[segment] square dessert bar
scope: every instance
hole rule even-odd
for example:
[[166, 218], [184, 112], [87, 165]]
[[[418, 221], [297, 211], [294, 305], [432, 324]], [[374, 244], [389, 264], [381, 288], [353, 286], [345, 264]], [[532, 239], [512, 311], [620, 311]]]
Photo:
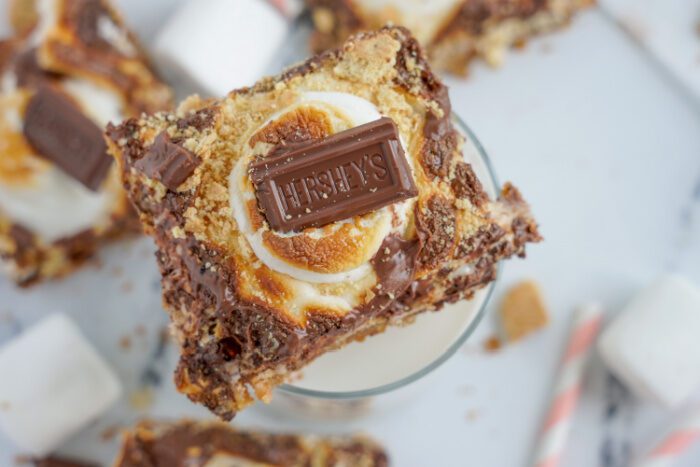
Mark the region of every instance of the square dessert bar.
[[404, 28], [390, 27], [352, 37], [341, 49], [326, 52], [280, 74], [211, 102], [190, 97], [172, 114], [158, 114], [130, 120], [108, 130], [109, 148], [119, 161], [125, 185], [147, 231], [156, 239], [165, 302], [181, 347], [181, 359], [175, 375], [178, 389], [226, 420], [257, 398], [269, 400], [273, 388], [319, 355], [384, 330], [389, 325], [410, 323], [415, 314], [473, 296], [473, 292], [494, 279], [499, 259], [524, 254], [525, 243], [541, 240], [534, 219], [517, 190], [508, 183], [497, 200], [490, 199], [462, 154], [463, 138], [453, 126], [447, 89], [430, 70], [418, 44]]
[[180, 467], [237, 466], [246, 467], [275, 466], [302, 467], [307, 466], [330, 467], [334, 466], [383, 467], [388, 466], [388, 458], [383, 449], [370, 439], [361, 436], [345, 437], [312, 437], [287, 434], [273, 434], [235, 430], [230, 425], [214, 422], [196, 422], [187, 420], [172, 423], [144, 421], [125, 434], [121, 451], [114, 463], [114, 467]]
[[316, 30], [310, 43], [317, 52], [336, 46], [357, 31], [375, 29], [389, 22], [408, 27], [427, 51], [429, 60], [434, 67], [457, 74], [466, 74], [470, 61], [478, 57], [484, 59], [491, 65], [500, 65], [507, 48], [523, 44], [529, 37], [546, 32], [568, 24], [575, 12], [593, 5], [596, 0], [457, 0], [435, 1], [413, 0], [305, 0], [312, 11], [313, 20]]
[[0, 257], [12, 279], [22, 286], [68, 273], [90, 256], [102, 242], [121, 233], [138, 231], [139, 225], [120, 182], [119, 170], [106, 151], [103, 129], [109, 121], [118, 122], [127, 117], [169, 108], [171, 104], [171, 91], [156, 76], [149, 66], [134, 37], [127, 30], [114, 10], [103, 0], [47, 0], [25, 1], [14, 0], [10, 5], [15, 36], [0, 43], [0, 213]]
[[144, 112], [155, 112], [170, 107], [172, 93], [169, 87], [159, 79], [136, 37], [125, 25], [121, 16], [108, 0], [10, 0], [11, 20], [17, 36], [23, 38], [29, 47], [36, 47], [36, 59], [41, 67], [51, 72], [85, 79], [102, 87], [110, 89], [119, 99], [121, 107], [126, 116], [134, 116]]

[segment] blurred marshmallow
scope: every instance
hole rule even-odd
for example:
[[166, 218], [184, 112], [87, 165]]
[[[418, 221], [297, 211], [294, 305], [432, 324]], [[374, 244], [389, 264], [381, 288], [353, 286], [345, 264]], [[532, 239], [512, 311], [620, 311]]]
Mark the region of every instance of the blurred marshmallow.
[[188, 0], [176, 11], [157, 35], [154, 50], [155, 58], [164, 75], [175, 85], [190, 87], [214, 96], [222, 96], [234, 89], [251, 85], [262, 76], [286, 38], [291, 22], [278, 8], [266, 0]]
[[116, 376], [71, 320], [63, 314], [54, 314], [40, 322], [0, 348], [0, 428], [22, 449], [33, 455], [43, 456], [49, 453], [112, 405], [121, 395], [121, 386]]
[[640, 292], [604, 332], [599, 342], [599, 349], [610, 370], [641, 398], [659, 403], [670, 408], [678, 405], [691, 396], [696, 389], [700, 388], [700, 290], [689, 281], [679, 276], [668, 276], [662, 278]]

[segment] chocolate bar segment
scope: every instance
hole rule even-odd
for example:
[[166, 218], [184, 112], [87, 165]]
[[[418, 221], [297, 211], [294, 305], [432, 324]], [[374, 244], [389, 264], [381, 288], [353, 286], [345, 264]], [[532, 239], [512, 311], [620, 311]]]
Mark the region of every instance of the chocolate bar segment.
[[266, 157], [252, 163], [250, 167], [251, 180], [255, 186], [259, 204], [271, 228], [280, 232], [299, 231], [309, 227], [318, 227], [329, 223], [376, 210], [393, 203], [417, 196], [417, 190], [400, 141], [397, 128], [391, 119], [386, 117], [319, 140], [286, 146], [279, 146]]
[[171, 141], [167, 132], [163, 131], [156, 138], [152, 146], [143, 158], [137, 161], [134, 166], [151, 178], [158, 180], [169, 189], [173, 191], [191, 175], [200, 162], [196, 155]]
[[81, 112], [79, 108], [66, 96], [48, 86], [41, 86], [30, 100], [25, 111], [24, 135], [40, 156], [52, 161], [65, 172], [91, 190], [97, 191], [105, 178], [113, 160], [107, 153], [106, 145], [99, 127]]

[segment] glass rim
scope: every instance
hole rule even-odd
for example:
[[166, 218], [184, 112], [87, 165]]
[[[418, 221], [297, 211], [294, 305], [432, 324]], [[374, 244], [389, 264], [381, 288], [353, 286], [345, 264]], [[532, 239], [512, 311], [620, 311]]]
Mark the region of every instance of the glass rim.
[[[496, 272], [496, 279], [487, 285], [484, 299], [475, 315], [463, 333], [442, 354], [422, 368], [393, 382], [366, 389], [347, 391], [322, 391], [298, 387], [287, 383], [280, 385], [279, 389], [284, 392], [295, 395], [313, 398], [332, 400], [339, 400], [360, 399], [385, 394], [407, 386], [423, 378], [438, 368], [457, 352], [478, 327], [485, 314], [495, 287], [501, 275], [501, 264], [499, 261]], [[453, 113], [451, 118], [456, 127], [474, 145], [490, 179], [497, 197], [500, 186], [491, 161], [482, 145], [473, 132], [461, 118]]]

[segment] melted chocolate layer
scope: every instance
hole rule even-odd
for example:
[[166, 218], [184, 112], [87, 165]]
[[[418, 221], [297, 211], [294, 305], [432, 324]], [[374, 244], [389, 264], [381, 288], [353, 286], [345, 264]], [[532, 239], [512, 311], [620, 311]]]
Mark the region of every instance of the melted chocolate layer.
[[139, 425], [135, 431], [126, 437], [121, 456], [114, 467], [202, 467], [216, 456], [231, 456], [240, 462], [263, 463], [267, 465], [297, 467], [312, 465], [330, 467], [340, 462], [344, 465], [364, 465], [368, 467], [386, 467], [388, 463], [387, 455], [375, 444], [363, 439], [355, 438], [336, 438], [308, 441], [297, 435], [256, 433], [236, 430], [224, 425], [209, 423], [182, 422], [169, 426], [165, 425], [159, 426], [147, 422]]

